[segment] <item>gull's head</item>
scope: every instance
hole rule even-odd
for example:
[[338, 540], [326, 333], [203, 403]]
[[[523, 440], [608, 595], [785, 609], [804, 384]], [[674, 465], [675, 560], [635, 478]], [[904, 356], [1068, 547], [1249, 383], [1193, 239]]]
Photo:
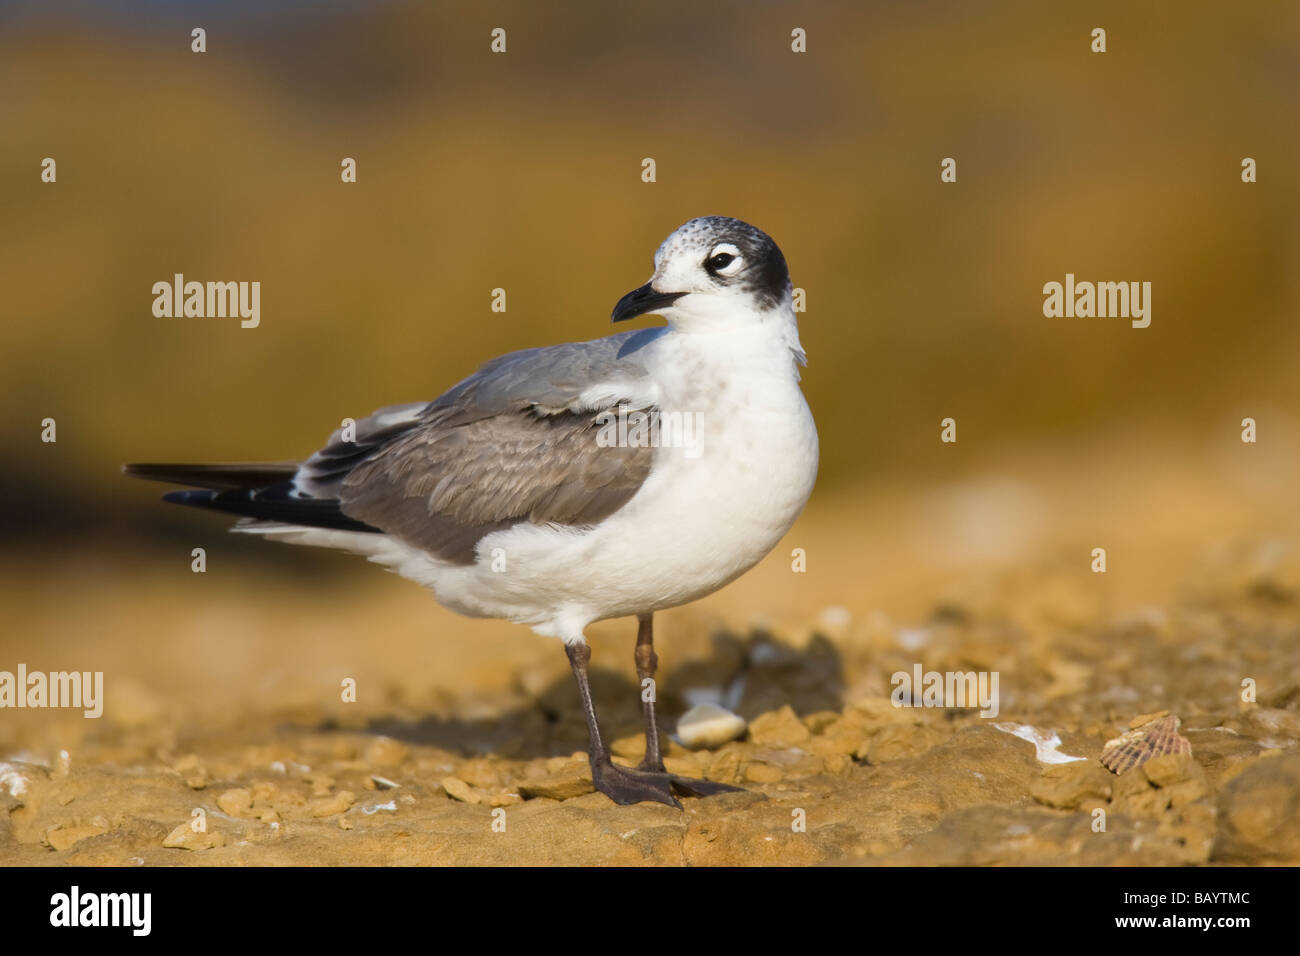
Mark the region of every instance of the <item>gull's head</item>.
[[775, 242], [764, 232], [738, 219], [713, 216], [693, 219], [675, 230], [659, 247], [654, 257], [655, 273], [646, 284], [622, 297], [615, 307], [611, 318], [616, 322], [649, 313], [663, 314], [673, 326], [709, 329], [760, 321], [773, 312], [789, 309], [791, 285], [786, 262]]

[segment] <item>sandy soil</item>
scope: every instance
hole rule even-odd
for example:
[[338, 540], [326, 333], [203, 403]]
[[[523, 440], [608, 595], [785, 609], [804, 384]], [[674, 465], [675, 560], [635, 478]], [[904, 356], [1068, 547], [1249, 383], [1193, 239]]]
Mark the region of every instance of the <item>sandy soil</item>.
[[[41, 865], [502, 864], [1185, 864], [1300, 863], [1300, 561], [1277, 543], [1257, 542], [1186, 575], [1171, 601], [1114, 614], [1097, 600], [1089, 577], [1050, 566], [983, 577], [905, 628], [883, 614], [827, 605], [805, 623], [730, 630], [716, 608], [661, 614], [661, 703], [669, 730], [693, 689], [723, 691], [750, 723], [745, 739], [697, 753], [668, 742], [670, 770], [740, 785], [747, 792], [685, 801], [684, 811], [650, 804], [619, 808], [592, 789], [584, 755], [585, 733], [563, 656], [554, 645], [510, 627], [438, 618], [452, 627], [478, 629], [472, 651], [431, 640], [412, 621], [429, 613], [427, 597], [385, 577], [332, 621], [318, 608], [338, 591], [287, 586], [274, 612], [252, 613], [237, 598], [256, 582], [241, 578], [158, 601], [159, 586], [114, 596], [115, 618], [99, 626], [149, 621], [134, 638], [118, 637], [166, 684], [108, 669], [109, 703], [101, 720], [15, 710], [5, 721], [0, 863]], [[597, 703], [622, 759], [640, 758], [640, 718], [631, 662], [632, 626], [626, 621], [600, 625], [593, 635]], [[920, 664], [927, 670], [998, 670], [1001, 713], [988, 719], [969, 709], [897, 708], [889, 703], [890, 675]], [[1160, 709], [1179, 715], [1192, 754], [1162, 757], [1117, 777], [1098, 764], [1103, 745], [1141, 716]], [[389, 610], [383, 654], [358, 655], [355, 628]], [[1060, 736], [1059, 752], [1087, 759], [1061, 764], [1044, 762], [1016, 726]], [[96, 623], [83, 604], [64, 610], [66, 633], [84, 633], [89, 655]], [[339, 701], [340, 674], [358, 679], [357, 703]], [[93, 592], [115, 580], [86, 574], [82, 586]], [[1254, 702], [1241, 699], [1246, 678], [1259, 688]]]

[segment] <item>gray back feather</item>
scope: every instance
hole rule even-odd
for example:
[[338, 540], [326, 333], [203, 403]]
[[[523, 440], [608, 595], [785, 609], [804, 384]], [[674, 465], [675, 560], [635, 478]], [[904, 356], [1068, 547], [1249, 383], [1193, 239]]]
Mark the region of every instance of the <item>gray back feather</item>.
[[[599, 521], [621, 508], [640, 488], [653, 464], [654, 448], [599, 447], [597, 416], [622, 404], [648, 411], [649, 380], [638, 353], [667, 330], [655, 327], [592, 341], [521, 351], [498, 357], [431, 403], [389, 407], [357, 422], [355, 442], [344, 442], [341, 430], [300, 469], [295, 482], [301, 494], [339, 499], [343, 513], [447, 560], [468, 564], [475, 560], [475, 547], [484, 535], [524, 521], [582, 527]], [[595, 384], [609, 386], [595, 406], [580, 395]]]

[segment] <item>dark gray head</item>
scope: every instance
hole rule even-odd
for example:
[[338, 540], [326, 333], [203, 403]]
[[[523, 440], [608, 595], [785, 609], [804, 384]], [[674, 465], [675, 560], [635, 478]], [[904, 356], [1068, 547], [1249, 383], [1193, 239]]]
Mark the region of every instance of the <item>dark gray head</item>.
[[773, 240], [760, 230], [740, 220], [717, 216], [696, 218], [679, 227], [661, 245], [654, 256], [655, 272], [650, 281], [622, 298], [613, 311], [614, 322], [651, 312], [662, 314], [675, 324], [700, 324], [725, 316], [732, 319], [742, 313], [763, 313], [788, 305], [791, 285], [785, 258]]

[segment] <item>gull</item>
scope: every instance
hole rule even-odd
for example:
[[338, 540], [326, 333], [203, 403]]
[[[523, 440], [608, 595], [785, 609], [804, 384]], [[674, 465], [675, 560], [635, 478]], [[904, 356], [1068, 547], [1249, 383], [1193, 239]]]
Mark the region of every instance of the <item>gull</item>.
[[[234, 530], [285, 542], [353, 551], [431, 589], [439, 603], [465, 616], [507, 619], [564, 642], [589, 732], [589, 759], [594, 786], [620, 805], [652, 800], [681, 808], [676, 796], [707, 796], [736, 788], [665, 772], [655, 714], [653, 614], [701, 598], [727, 585], [760, 561], [789, 530], [811, 494], [818, 467], [818, 434], [799, 382], [805, 355], [800, 344], [786, 259], [768, 234], [737, 219], [713, 216], [693, 219], [672, 232], [655, 253], [653, 276], [614, 305], [613, 323], [657, 313], [668, 323], [588, 341], [518, 351], [495, 358], [434, 401], [390, 406], [336, 430], [324, 447], [299, 464], [130, 464], [125, 473], [200, 489], [167, 493], [164, 500], [242, 516]], [[593, 621], [636, 616], [635, 667], [641, 686], [646, 739], [645, 759], [635, 768], [614, 764], [597, 719], [587, 676], [591, 653], [584, 631]]]

